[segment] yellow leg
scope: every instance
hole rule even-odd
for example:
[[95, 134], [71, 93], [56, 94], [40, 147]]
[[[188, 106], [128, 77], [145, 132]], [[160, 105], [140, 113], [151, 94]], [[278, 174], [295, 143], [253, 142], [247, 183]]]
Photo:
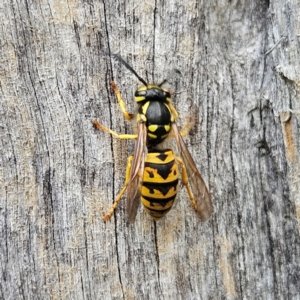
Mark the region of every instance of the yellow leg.
[[118, 102], [122, 112], [123, 112], [124, 115], [127, 120], [131, 120], [133, 116], [133, 114], [131, 114], [126, 111], [126, 107], [124, 101], [122, 100], [120, 92], [115, 83], [116, 82], [111, 82], [111, 85], [117, 98]]
[[132, 164], [133, 156], [130, 156], [128, 159], [128, 161], [126, 171], [126, 175], [125, 184], [124, 186], [118, 195], [114, 203], [109, 211], [103, 218], [104, 221], [107, 221], [112, 215], [119, 202], [120, 201], [128, 186], [130, 178], [131, 164]]
[[180, 135], [183, 137], [187, 136], [194, 125], [194, 122], [190, 122], [185, 124], [184, 125], [181, 131], [180, 130]]
[[181, 164], [182, 170], [182, 184], [186, 187], [187, 191], [188, 194], [191, 202], [193, 206], [197, 211], [198, 209], [196, 208], [198, 208], [193, 196], [190, 188], [188, 184], [188, 178], [186, 168], [182, 160], [178, 157], [176, 157], [176, 161], [180, 164]]
[[119, 134], [108, 128], [102, 125], [96, 120], [95, 121], [94, 119], [93, 124], [97, 129], [107, 132], [111, 134], [115, 137], [119, 139], [135, 139], [137, 138], [137, 134]]
[[[184, 128], [180, 131], [180, 135], [183, 137], [187, 136], [191, 129], [194, 125], [194, 122], [190, 122], [186, 124], [185, 124]], [[173, 120], [170, 121], [174, 122], [178, 117], [178, 113], [177, 111], [171, 103], [168, 104], [173, 117]]]
[[171, 103], [168, 104], [168, 105], [173, 115], [174, 118], [174, 122], [178, 117], [178, 112], [177, 111]]

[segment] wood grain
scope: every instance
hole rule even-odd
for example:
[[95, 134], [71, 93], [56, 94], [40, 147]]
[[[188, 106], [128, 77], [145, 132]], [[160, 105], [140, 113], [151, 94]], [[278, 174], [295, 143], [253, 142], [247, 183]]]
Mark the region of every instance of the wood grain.
[[[300, 63], [299, 50], [299, 3], [295, 1], [142, 1], [15, 0], [0, 2], [0, 181], [1, 185], [0, 204], [0, 299], [300, 299], [299, 234], [300, 227], [299, 102]], [[111, 220], [105, 223], [101, 220], [124, 184], [127, 157], [133, 153], [134, 142], [114, 140], [109, 134], [95, 130], [92, 125], [94, 119], [117, 132], [133, 133], [134, 129], [123, 117], [110, 86], [111, 80], [115, 81], [130, 112], [137, 111], [133, 96], [140, 83], [123, 65], [106, 55], [109, 51], [120, 54], [148, 83], [168, 80], [165, 86], [173, 91], [173, 103], [180, 115], [179, 127], [191, 118], [196, 124], [185, 140], [210, 191], [215, 212], [209, 222], [201, 223], [190, 203], [184, 188], [180, 189], [176, 205], [164, 219], [156, 223], [141, 209], [133, 226], [128, 224], [125, 211], [126, 199], [122, 200]], [[287, 112], [291, 118], [283, 118]]]

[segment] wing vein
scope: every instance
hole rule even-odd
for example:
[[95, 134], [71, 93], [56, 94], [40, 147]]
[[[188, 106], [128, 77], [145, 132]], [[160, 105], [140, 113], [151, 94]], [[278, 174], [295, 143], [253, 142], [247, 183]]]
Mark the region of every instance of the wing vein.
[[132, 162], [129, 182], [127, 192], [127, 212], [128, 218], [130, 223], [133, 223], [135, 219], [140, 202], [141, 194], [141, 190], [143, 182], [143, 177], [145, 160], [147, 153], [146, 141], [147, 135], [147, 129], [144, 122], [139, 121], [138, 126], [138, 137], [135, 146], [133, 162]]

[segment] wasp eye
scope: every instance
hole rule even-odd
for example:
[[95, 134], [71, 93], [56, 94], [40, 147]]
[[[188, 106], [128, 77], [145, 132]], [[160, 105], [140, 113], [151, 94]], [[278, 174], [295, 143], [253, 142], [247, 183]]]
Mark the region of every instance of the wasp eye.
[[170, 92], [166, 92], [165, 90], [164, 95], [165, 97], [170, 98], [171, 96]]

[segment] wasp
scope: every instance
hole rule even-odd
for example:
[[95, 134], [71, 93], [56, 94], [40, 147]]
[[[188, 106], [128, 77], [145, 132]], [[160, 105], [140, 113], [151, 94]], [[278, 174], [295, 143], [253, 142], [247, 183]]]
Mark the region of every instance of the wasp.
[[[145, 209], [155, 221], [166, 215], [173, 205], [177, 194], [179, 182], [179, 164], [181, 167], [181, 179], [182, 183], [186, 188], [188, 195], [193, 206], [203, 222], [211, 216], [213, 210], [209, 192], [198, 170], [194, 161], [183, 140], [184, 132], [180, 132], [175, 122], [178, 117], [178, 113], [171, 103], [171, 93], [162, 87], [166, 80], [157, 85], [153, 84], [148, 84], [145, 80], [141, 78], [133, 68], [117, 54], [111, 54], [138, 78], [143, 84], [135, 93], [135, 100], [139, 106], [138, 113], [136, 116], [137, 134], [119, 134], [104, 126], [95, 119], [93, 123], [96, 128], [109, 133], [115, 137], [121, 139], [135, 139], [136, 141], [133, 155], [128, 158], [126, 173], [125, 184], [117, 197], [110, 210], [103, 218], [104, 221], [108, 220], [112, 215], [123, 195], [127, 190], [127, 205], [126, 209], [129, 221], [134, 222], [140, 202], [142, 202]], [[134, 115], [127, 112], [126, 107], [119, 90], [114, 82], [110, 82], [120, 107], [126, 119], [131, 120]], [[171, 149], [159, 149], [158, 145], [162, 143], [169, 135], [174, 137], [177, 145], [180, 157], [176, 156]]]

